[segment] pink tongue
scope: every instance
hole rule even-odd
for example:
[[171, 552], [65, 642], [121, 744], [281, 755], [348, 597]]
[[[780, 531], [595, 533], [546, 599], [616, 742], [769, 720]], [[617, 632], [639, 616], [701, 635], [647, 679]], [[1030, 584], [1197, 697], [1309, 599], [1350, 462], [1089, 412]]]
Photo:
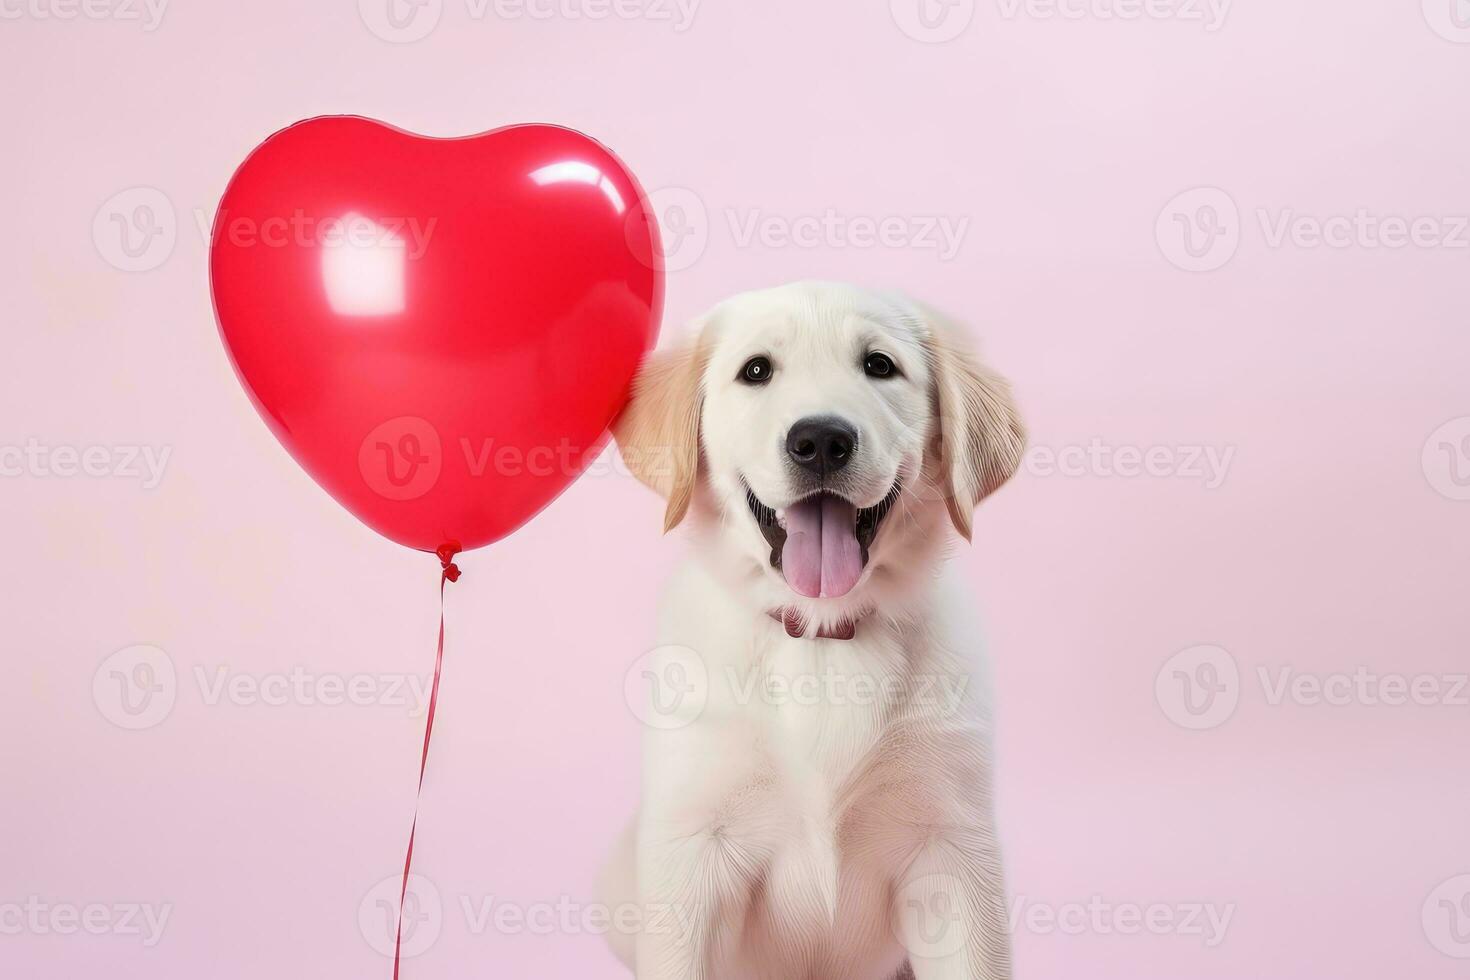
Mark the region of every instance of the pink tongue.
[[787, 582], [798, 594], [809, 597], [840, 597], [852, 589], [862, 573], [861, 551], [855, 534], [856, 510], [852, 504], [835, 497], [825, 495], [806, 500], [789, 507], [785, 513], [787, 536], [782, 552], [782, 570]]

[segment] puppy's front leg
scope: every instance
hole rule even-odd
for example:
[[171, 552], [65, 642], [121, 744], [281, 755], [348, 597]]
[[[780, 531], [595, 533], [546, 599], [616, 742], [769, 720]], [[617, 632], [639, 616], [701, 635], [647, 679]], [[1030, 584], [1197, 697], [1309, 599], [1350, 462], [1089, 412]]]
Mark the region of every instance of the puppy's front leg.
[[909, 954], [915, 980], [1008, 980], [1011, 976], [1010, 936], [1006, 917], [1003, 878], [997, 849], [990, 835], [961, 829], [948, 834], [939, 833], [924, 843], [898, 883], [893, 910], [895, 932]]
[[641, 899], [648, 924], [638, 936], [636, 963], [637, 980], [711, 980], [719, 975], [721, 957], [734, 949], [752, 887], [758, 875], [757, 863], [747, 849], [731, 838], [720, 825], [687, 829], [651, 818], [639, 828], [639, 875]]

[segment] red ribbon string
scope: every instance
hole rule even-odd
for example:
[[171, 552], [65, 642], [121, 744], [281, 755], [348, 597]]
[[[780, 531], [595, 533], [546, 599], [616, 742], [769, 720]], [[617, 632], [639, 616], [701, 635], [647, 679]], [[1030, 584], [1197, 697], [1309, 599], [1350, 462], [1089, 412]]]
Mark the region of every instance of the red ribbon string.
[[414, 812], [404, 865], [396, 927], [393, 980], [399, 980], [401, 950], [403, 908], [411, 868], [419, 804], [436, 711], [444, 648], [444, 620], [445, 590], [447, 583], [457, 581], [461, 572], [452, 560], [459, 549], [456, 544], [444, 544], [435, 552], [440, 559], [442, 568], [440, 587], [440, 617], [436, 657], [421, 755], [419, 776], [416, 792]]

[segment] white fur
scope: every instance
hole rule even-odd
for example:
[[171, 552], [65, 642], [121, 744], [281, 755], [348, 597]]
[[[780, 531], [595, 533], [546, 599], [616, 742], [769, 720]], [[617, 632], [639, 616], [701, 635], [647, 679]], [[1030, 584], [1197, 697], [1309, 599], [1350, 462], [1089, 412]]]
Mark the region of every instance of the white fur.
[[[966, 594], [943, 574], [943, 559], [953, 543], [950, 479], [957, 438], [943, 444], [939, 340], [932, 316], [903, 300], [830, 284], [799, 284], [735, 297], [703, 320], [699, 339], [698, 474], [686, 517], [695, 547], [667, 589], [651, 676], [693, 692], [697, 717], [645, 731], [641, 808], [603, 877], [608, 904], [639, 906], [648, 924], [637, 936], [615, 939], [614, 948], [641, 980], [891, 980], [910, 968], [918, 979], [1010, 977], [1002, 876], [991, 802], [989, 701]], [[859, 429], [858, 450], [842, 476], [842, 492], [861, 507], [877, 503], [898, 479], [904, 492], [880, 528], [858, 587], [839, 599], [802, 599], [769, 564], [770, 549], [748, 510], [741, 478], [777, 512], [799, 496], [785, 461], [785, 433], [799, 417], [837, 413]], [[735, 380], [747, 358], [766, 353], [776, 367], [770, 384], [754, 388]], [[873, 348], [892, 356], [904, 377], [875, 380], [862, 371], [864, 353]], [[791, 638], [769, 611], [795, 606], [811, 622], [807, 638]], [[853, 640], [814, 639], [816, 628], [858, 618]], [[645, 418], [617, 430], [625, 452], [652, 423]], [[667, 481], [639, 474], [668, 494]]]

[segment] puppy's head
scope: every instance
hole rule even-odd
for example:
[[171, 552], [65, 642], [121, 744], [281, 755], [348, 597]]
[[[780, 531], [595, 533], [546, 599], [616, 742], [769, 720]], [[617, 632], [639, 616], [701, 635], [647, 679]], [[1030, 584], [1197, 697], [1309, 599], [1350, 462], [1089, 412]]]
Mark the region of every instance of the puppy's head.
[[840, 285], [801, 283], [733, 297], [702, 318], [689, 345], [650, 356], [636, 382], [632, 401], [613, 427], [625, 460], [635, 475], [667, 497], [666, 530], [680, 523], [692, 509], [704, 524], [724, 531], [774, 591], [807, 600], [847, 603], [884, 567], [902, 563], [935, 544], [945, 518], [968, 539], [974, 506], [1015, 472], [1025, 437], [1006, 382], [963, 351], [944, 322], [904, 300]]

